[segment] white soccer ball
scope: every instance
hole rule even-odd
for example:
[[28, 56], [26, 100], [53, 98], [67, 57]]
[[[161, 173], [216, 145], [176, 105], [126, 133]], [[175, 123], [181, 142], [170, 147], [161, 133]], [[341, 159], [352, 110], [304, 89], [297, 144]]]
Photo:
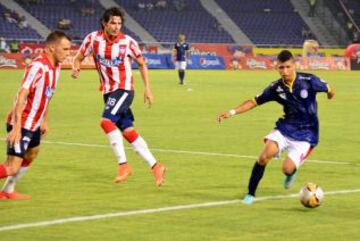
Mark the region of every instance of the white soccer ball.
[[305, 207], [310, 208], [315, 208], [321, 205], [322, 202], [324, 197], [324, 193], [320, 186], [316, 184], [312, 183], [308, 183], [300, 189], [299, 197], [300, 201]]

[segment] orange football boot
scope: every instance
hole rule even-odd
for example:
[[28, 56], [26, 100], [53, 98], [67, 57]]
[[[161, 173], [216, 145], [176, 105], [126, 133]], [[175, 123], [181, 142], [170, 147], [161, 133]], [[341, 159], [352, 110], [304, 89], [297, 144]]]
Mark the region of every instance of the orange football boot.
[[6, 193], [4, 192], [0, 192], [0, 200], [4, 200], [7, 199]]
[[22, 194], [14, 191], [14, 192], [9, 193], [1, 192], [0, 193], [0, 199], [4, 199], [19, 200], [26, 200], [31, 199], [31, 196], [26, 194]]
[[114, 180], [115, 183], [118, 183], [126, 181], [129, 176], [131, 176], [132, 172], [132, 170], [130, 166], [126, 163], [122, 164], [120, 164], [118, 168], [118, 174], [116, 178]]
[[160, 187], [164, 182], [165, 175], [166, 171], [166, 167], [163, 165], [159, 163], [156, 163], [152, 169], [153, 175], [155, 178], [157, 188], [158, 187]]

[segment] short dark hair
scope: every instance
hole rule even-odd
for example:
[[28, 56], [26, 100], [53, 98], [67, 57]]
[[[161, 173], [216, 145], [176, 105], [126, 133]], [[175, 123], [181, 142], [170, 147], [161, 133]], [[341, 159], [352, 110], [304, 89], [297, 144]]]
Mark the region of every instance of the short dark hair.
[[46, 44], [57, 42], [59, 40], [63, 38], [65, 38], [70, 41], [71, 41], [71, 38], [63, 32], [61, 31], [54, 31], [50, 33], [47, 37], [45, 43], [46, 41]]
[[288, 50], [283, 50], [278, 54], [277, 59], [278, 61], [283, 63], [284, 62], [288, 61], [289, 60], [293, 60], [294, 58], [294, 57], [290, 51]]
[[103, 23], [107, 23], [110, 19], [111, 16], [117, 16], [121, 18], [122, 24], [124, 24], [124, 11], [120, 8], [116, 7], [112, 7], [110, 8], [105, 10], [105, 11], [102, 16], [100, 20], [101, 27], [103, 28]]

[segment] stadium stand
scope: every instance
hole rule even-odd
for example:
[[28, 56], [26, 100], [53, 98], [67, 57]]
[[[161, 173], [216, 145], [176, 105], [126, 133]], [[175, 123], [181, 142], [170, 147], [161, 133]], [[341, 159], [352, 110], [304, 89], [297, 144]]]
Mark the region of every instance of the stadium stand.
[[[356, 28], [360, 26], [360, 1], [356, 0], [348, 0], [344, 1], [342, 0], [338, 0], [336, 1], [329, 1], [327, 4], [332, 13], [336, 18], [337, 21], [343, 26], [346, 31], [347, 34], [350, 41], [354, 43], [360, 43], [360, 31]], [[348, 16], [349, 14], [353, 19], [354, 20], [357, 27], [352, 23]], [[340, 3], [342, 2], [343, 4]]]
[[346, 0], [348, 1], [343, 1], [345, 5], [348, 9], [352, 15], [357, 25], [360, 25], [360, 1], [358, 0]]
[[157, 7], [156, 4], [161, 1], [144, 0], [140, 1], [124, 0], [117, 0], [116, 2], [121, 6], [126, 9], [127, 12], [146, 29], [159, 41], [164, 42], [172, 42], [176, 40], [178, 34], [181, 32], [187, 35], [187, 41], [191, 42], [220, 43], [233, 43], [233, 40], [227, 32], [221, 29], [217, 22], [202, 6], [198, 0], [181, 0], [167, 1], [166, 7]]
[[36, 31], [29, 27], [27, 27], [20, 29], [17, 23], [11, 23], [7, 21], [5, 17], [5, 13], [9, 13], [11, 11], [0, 4], [0, 15], [1, 13], [2, 22], [0, 25], [0, 36], [5, 38], [8, 39], [38, 39], [41, 37], [40, 36]]
[[247, 35], [252, 41], [258, 45], [261, 44], [274, 44], [278, 45], [285, 44], [291, 44], [300, 45], [304, 42], [304, 38], [301, 33], [304, 28], [309, 29], [305, 23], [301, 18], [298, 13], [294, 11], [291, 3], [287, 0], [254, 0], [250, 1], [244, 0], [229, 0], [225, 1], [217, 0], [216, 1], [232, 19]]
[[[199, 0], [114, 0], [121, 6], [141, 25], [147, 30], [160, 42], [174, 42], [178, 33], [182, 32], [187, 35], [187, 41], [192, 42], [217, 43], [235, 43], [231, 37], [214, 18], [204, 9]], [[225, 0], [215, 0], [218, 4], [240, 28], [257, 46], [266, 45], [301, 45], [305, 39], [302, 31], [309, 28], [298, 13], [294, 11], [293, 6], [289, 0]], [[65, 23], [65, 30], [72, 38], [82, 40], [86, 34], [99, 28], [99, 19], [104, 9], [97, 0], [44, 0], [37, 3], [30, 3], [26, 0], [13, 0], [50, 29], [54, 30], [64, 26], [58, 26]], [[29, 27], [21, 29], [16, 25], [4, 21], [0, 26], [0, 36], [10, 39], [41, 39], [38, 33]], [[343, 1], [353, 13], [354, 18], [360, 25], [360, 1], [354, 0]], [[123, 31], [137, 40], [141, 40], [135, 33], [124, 27]], [[7, 9], [0, 4], [0, 12], [3, 16]], [[328, 5], [339, 1], [329, 1]], [[90, 8], [84, 10], [84, 6]]]
[[[29, 4], [22, 0], [16, 0], [16, 2], [38, 19], [51, 30], [60, 29], [64, 31], [76, 40], [76, 39], [81, 40], [86, 36], [86, 34], [99, 28], [99, 20], [104, 10], [100, 4], [96, 1], [85, 1], [87, 0], [80, 1], [58, 0], [46, 0], [45, 3]], [[137, 35], [124, 27], [124, 32], [139, 40]], [[66, 22], [62, 27], [60, 20], [69, 20], [67, 27]]]

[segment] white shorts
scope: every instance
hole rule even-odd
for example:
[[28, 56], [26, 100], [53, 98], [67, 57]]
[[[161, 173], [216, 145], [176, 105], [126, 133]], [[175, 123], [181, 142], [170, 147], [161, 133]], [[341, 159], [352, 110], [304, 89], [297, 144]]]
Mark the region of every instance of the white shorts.
[[175, 69], [180, 70], [185, 70], [187, 66], [187, 62], [185, 61], [176, 61], [175, 64]]
[[293, 162], [296, 166], [297, 169], [302, 165], [309, 154], [311, 153], [312, 149], [310, 143], [303, 141], [297, 141], [289, 137], [285, 136], [278, 130], [274, 130], [264, 138], [266, 139], [264, 140], [270, 140], [274, 141], [278, 144], [279, 152], [276, 157], [279, 158], [282, 153], [287, 149], [288, 151], [287, 155]]

